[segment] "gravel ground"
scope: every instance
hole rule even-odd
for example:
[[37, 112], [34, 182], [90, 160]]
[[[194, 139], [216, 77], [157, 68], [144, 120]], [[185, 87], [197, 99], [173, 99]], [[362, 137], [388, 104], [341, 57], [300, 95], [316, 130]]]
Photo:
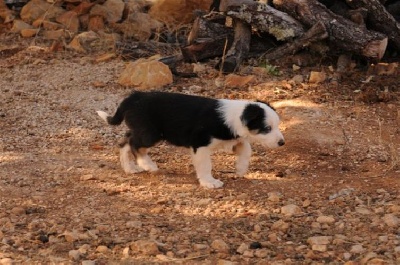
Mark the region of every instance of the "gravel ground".
[[[288, 142], [284, 148], [268, 151], [255, 144], [249, 172], [243, 179], [233, 175], [234, 156], [217, 152], [213, 158], [215, 176], [225, 183], [224, 188], [215, 190], [201, 189], [196, 180], [187, 150], [163, 144], [152, 149], [150, 154], [162, 171], [156, 174], [125, 175], [119, 166], [117, 143], [125, 132], [123, 127], [107, 127], [94, 112], [100, 109], [113, 113], [120, 100], [132, 90], [120, 86], [115, 82], [126, 64], [119, 59], [95, 64], [94, 56], [78, 56], [66, 53], [50, 54], [32, 48], [16, 50], [12, 54], [0, 53], [0, 125], [1, 129], [0, 156], [0, 264], [293, 264], [400, 264], [400, 161], [400, 118], [399, 85], [397, 76], [376, 76], [369, 86], [390, 93], [390, 101], [374, 103], [365, 102], [363, 82], [369, 77], [365, 72], [355, 71], [338, 83], [327, 81], [324, 85], [294, 84], [289, 81], [294, 75], [291, 69], [284, 69], [281, 77], [259, 76], [255, 85], [235, 89], [217, 88], [215, 82], [216, 72], [209, 67], [199, 78], [176, 78], [173, 85], [163, 90], [200, 94], [220, 98], [243, 98], [268, 100], [276, 107], [282, 118], [282, 129]], [[304, 76], [311, 69], [303, 68]]]

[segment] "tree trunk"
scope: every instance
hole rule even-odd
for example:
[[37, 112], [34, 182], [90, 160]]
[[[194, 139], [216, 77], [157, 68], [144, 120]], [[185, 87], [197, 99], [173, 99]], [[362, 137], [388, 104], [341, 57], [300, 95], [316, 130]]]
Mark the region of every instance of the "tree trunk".
[[236, 71], [241, 64], [242, 60], [246, 58], [250, 49], [251, 31], [251, 26], [239, 19], [234, 19], [234, 39], [233, 43], [231, 47], [224, 57], [219, 62], [216, 67], [220, 69], [223, 73], [230, 73]]
[[311, 27], [320, 21], [323, 22], [329, 34], [329, 41], [333, 46], [346, 51], [361, 55], [368, 58], [378, 61], [383, 57], [387, 46], [387, 37], [380, 33], [368, 30], [364, 27], [359, 25], [332, 12], [323, 5], [315, 0], [274, 0], [273, 2], [276, 8], [286, 12], [307, 26]]
[[266, 4], [254, 2], [251, 4], [241, 4], [241, 1], [235, 1], [235, 3], [227, 6], [226, 5], [227, 15], [233, 18], [239, 19], [251, 25], [261, 32], [266, 32], [273, 36], [279, 41], [284, 41], [293, 39], [303, 35], [304, 31], [303, 26], [297, 21], [287, 14], [276, 9]]
[[367, 21], [371, 27], [373, 29], [383, 33], [387, 35], [390, 42], [394, 44], [397, 49], [400, 49], [400, 24], [395, 19], [385, 8], [378, 0], [345, 0], [349, 5], [355, 8], [364, 8], [368, 10]]
[[268, 53], [263, 57], [268, 60], [274, 60], [282, 57], [288, 55], [293, 55], [298, 51], [310, 45], [311, 43], [322, 40], [328, 37], [328, 34], [324, 24], [322, 22], [318, 22], [308, 31], [302, 36], [296, 39], [292, 42], [288, 43], [278, 47], [271, 52]]

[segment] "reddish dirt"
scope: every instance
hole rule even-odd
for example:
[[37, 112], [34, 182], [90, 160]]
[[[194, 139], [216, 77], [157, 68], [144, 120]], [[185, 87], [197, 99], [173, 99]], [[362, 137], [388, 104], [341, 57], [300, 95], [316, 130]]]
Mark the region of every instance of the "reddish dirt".
[[[123, 97], [132, 91], [117, 84], [118, 77], [125, 65], [120, 59], [94, 64], [95, 55], [77, 55], [69, 52], [47, 53], [39, 49], [16, 43], [10, 48], [11, 38], [4, 38], [0, 55], [0, 125], [1, 129], [0, 166], [0, 264], [218, 264], [387, 264], [400, 263], [399, 233], [400, 203], [400, 102], [399, 69], [392, 75], [376, 75], [358, 66], [336, 81], [327, 65], [303, 67], [297, 73], [282, 63], [280, 76], [258, 74], [254, 84], [236, 88], [217, 87], [215, 81], [219, 74], [209, 63], [198, 78], [175, 78], [174, 84], [161, 90], [196, 94], [220, 98], [242, 98], [270, 101], [282, 118], [281, 127], [286, 139], [286, 146], [269, 151], [255, 144], [248, 174], [243, 178], [234, 177], [234, 155], [218, 152], [213, 157], [214, 176], [226, 183], [222, 189], [210, 190], [201, 188], [194, 174], [188, 150], [161, 144], [151, 150], [151, 156], [162, 171], [156, 174], [125, 175], [119, 165], [117, 143], [124, 133], [124, 127], [108, 128], [94, 112], [99, 109], [112, 112]], [[328, 79], [321, 84], [297, 83], [291, 81], [294, 75], [302, 75], [306, 80], [311, 70], [328, 72]], [[312, 244], [309, 239], [315, 236], [329, 236], [328, 243]], [[292, 215], [285, 214], [283, 206], [295, 204], [300, 210]], [[334, 221], [322, 221], [321, 217], [332, 217]]]

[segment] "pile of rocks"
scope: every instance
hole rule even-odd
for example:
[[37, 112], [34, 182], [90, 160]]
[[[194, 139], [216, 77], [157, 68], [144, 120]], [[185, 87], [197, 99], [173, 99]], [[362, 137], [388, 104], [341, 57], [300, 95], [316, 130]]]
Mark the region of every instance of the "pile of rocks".
[[126, 1], [120, 0], [92, 1], [80, 0], [64, 0], [60, 1], [44, 0], [30, 0], [19, 11], [7, 9], [5, 2], [1, 1], [0, 10], [0, 22], [11, 24], [11, 31], [20, 34], [24, 39], [40, 35], [47, 39], [58, 41], [63, 40], [66, 48], [71, 48], [80, 52], [86, 52], [97, 45], [85, 45], [99, 39], [109, 40], [105, 48], [112, 43], [121, 38], [143, 41], [149, 40], [155, 32], [159, 32], [166, 28], [175, 30], [185, 23], [189, 23], [193, 18], [193, 9], [208, 9], [211, 1], [162, 1], [130, 0]]

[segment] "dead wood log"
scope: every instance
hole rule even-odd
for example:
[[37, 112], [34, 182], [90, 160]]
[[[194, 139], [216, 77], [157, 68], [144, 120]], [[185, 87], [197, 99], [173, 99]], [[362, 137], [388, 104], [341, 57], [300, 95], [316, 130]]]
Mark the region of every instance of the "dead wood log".
[[141, 58], [148, 57], [158, 54], [165, 56], [176, 53], [176, 50], [179, 49], [179, 45], [177, 44], [164, 43], [152, 41], [140, 42], [128, 41], [130, 42], [116, 42], [115, 47], [116, 53], [125, 59], [132, 60]]
[[223, 73], [231, 73], [236, 71], [240, 65], [242, 61], [246, 58], [250, 49], [251, 31], [251, 26], [239, 19], [234, 19], [234, 40], [232, 45], [226, 54], [219, 62], [216, 67], [216, 68], [220, 69]]
[[290, 54], [291, 55], [295, 54], [298, 51], [305, 48], [311, 44], [311, 43], [325, 39], [328, 37], [328, 33], [324, 24], [321, 21], [316, 24], [302, 36], [296, 39], [292, 42], [289, 42], [283, 45], [278, 47], [272, 51], [264, 55], [264, 58], [268, 60], [274, 60]]
[[303, 35], [304, 31], [303, 26], [296, 20], [291, 17], [286, 13], [280, 11], [266, 4], [257, 2], [253, 2], [250, 4], [241, 4], [241, 1], [236, 1], [230, 5], [226, 6], [227, 15], [233, 18], [239, 19], [251, 25], [259, 31], [268, 33], [274, 36], [279, 41], [286, 41]]
[[350, 52], [378, 61], [383, 57], [387, 46], [387, 37], [381, 33], [368, 30], [364, 27], [359, 25], [332, 12], [322, 4], [315, 0], [273, 0], [274, 6], [278, 9], [286, 12], [305, 25], [311, 27], [320, 21], [324, 24], [328, 32], [330, 44], [339, 49]]
[[379, 0], [345, 0], [351, 7], [358, 8], [364, 8], [368, 10], [367, 21], [372, 29], [376, 30], [385, 34], [388, 36], [390, 42], [398, 49], [400, 49], [400, 23], [396, 21], [394, 17], [390, 14], [380, 2]]
[[233, 41], [233, 37], [234, 33], [232, 28], [227, 27], [218, 23], [214, 23], [202, 17], [197, 17], [194, 22], [192, 29], [188, 37], [188, 45], [181, 48], [181, 52], [183, 56], [185, 61], [190, 62], [195, 62], [210, 58], [218, 57], [222, 55], [226, 46], [230, 47]]

